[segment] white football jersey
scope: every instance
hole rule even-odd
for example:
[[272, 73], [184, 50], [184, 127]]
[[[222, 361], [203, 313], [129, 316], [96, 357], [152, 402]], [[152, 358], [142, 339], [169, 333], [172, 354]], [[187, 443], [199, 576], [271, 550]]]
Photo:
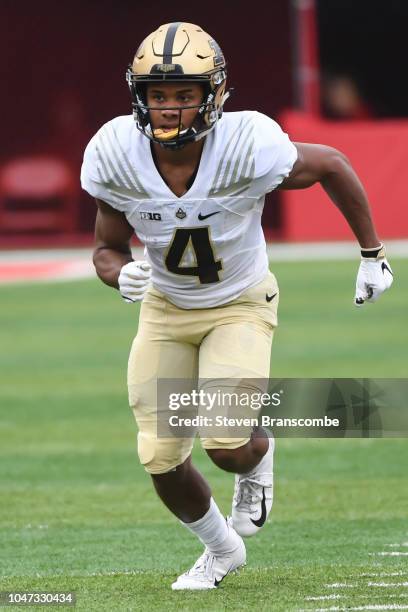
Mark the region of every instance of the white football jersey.
[[198, 171], [191, 187], [183, 196], [177, 197], [166, 184], [157, 169], [152, 157], [149, 140], [138, 131], [132, 116], [120, 116], [106, 123], [90, 141], [85, 151], [81, 175], [82, 186], [88, 193], [124, 213], [139, 239], [145, 246], [145, 256], [151, 265], [153, 286], [166, 295], [170, 301], [181, 308], [194, 309], [214, 307], [231, 301], [264, 278], [268, 268], [265, 240], [261, 226], [261, 217], [266, 193], [277, 187], [290, 172], [297, 158], [297, 150], [276, 122], [264, 115], [253, 111], [225, 113], [210, 133], [206, 136]]

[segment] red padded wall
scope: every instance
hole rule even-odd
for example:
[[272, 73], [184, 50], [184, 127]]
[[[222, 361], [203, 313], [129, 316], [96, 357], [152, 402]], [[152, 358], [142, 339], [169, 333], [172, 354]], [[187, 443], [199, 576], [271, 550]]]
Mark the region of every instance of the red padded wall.
[[[288, 111], [281, 116], [281, 123], [293, 141], [317, 143], [333, 146], [343, 152], [349, 159], [364, 185], [368, 194], [379, 235], [383, 238], [408, 238], [407, 174], [408, 160], [408, 120], [400, 120], [337, 122], [326, 121], [309, 115], [292, 111]], [[340, 213], [319, 185], [305, 190], [281, 191], [283, 206], [283, 239], [298, 241], [327, 240], [345, 240], [353, 238], [353, 234]]]

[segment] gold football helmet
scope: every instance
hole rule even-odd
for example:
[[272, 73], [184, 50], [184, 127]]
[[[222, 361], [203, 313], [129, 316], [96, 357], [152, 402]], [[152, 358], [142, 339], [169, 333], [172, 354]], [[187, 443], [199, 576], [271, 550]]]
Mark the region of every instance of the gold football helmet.
[[[161, 26], [143, 41], [136, 53], [133, 62], [125, 74], [131, 92], [133, 113], [138, 129], [151, 140], [157, 142], [166, 147], [179, 148], [185, 144], [202, 138], [214, 128], [223, 111], [223, 105], [229, 94], [226, 90], [226, 63], [222, 52], [215, 40], [198, 26], [190, 23], [176, 22]], [[151, 125], [149, 111], [154, 108], [147, 105], [146, 90], [146, 83], [187, 81], [202, 83], [204, 92], [202, 103], [196, 107], [198, 111], [193, 125], [185, 130], [181, 121], [183, 109], [192, 107], [179, 107], [179, 126], [170, 132], [163, 133], [163, 130], [154, 130]]]

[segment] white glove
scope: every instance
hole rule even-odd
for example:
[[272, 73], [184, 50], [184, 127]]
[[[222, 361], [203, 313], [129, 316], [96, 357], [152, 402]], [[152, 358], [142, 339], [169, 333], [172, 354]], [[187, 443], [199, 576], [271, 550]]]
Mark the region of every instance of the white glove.
[[120, 294], [126, 303], [132, 303], [143, 300], [144, 295], [147, 289], [149, 283], [151, 272], [150, 264], [147, 261], [141, 260], [139, 261], [132, 261], [122, 267], [120, 273], [118, 280]]
[[384, 291], [390, 287], [393, 281], [393, 272], [385, 256], [385, 249], [382, 245], [376, 249], [361, 249], [362, 256], [356, 282], [355, 305], [361, 307], [365, 302], [372, 303], [376, 301]]

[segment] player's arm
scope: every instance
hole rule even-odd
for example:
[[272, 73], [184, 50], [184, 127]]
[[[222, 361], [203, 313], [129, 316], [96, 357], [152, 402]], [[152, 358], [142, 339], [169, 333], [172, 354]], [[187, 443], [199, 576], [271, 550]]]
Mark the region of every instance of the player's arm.
[[95, 246], [93, 256], [93, 260], [98, 277], [106, 284], [119, 290], [123, 298], [127, 303], [131, 303], [142, 300], [150, 278], [150, 265], [144, 261], [133, 261], [130, 245], [130, 241], [134, 231], [123, 213], [114, 209], [103, 201], [96, 199], [97, 211], [95, 230]]
[[290, 174], [280, 185], [280, 189], [301, 189], [309, 187], [318, 182], [323, 188], [345, 217], [362, 248], [374, 248], [380, 245], [380, 241], [378, 237], [372, 220], [367, 196], [362, 184], [347, 158], [339, 151], [331, 147], [316, 144], [294, 143], [298, 152], [298, 158]]
[[321, 145], [300, 143], [294, 143], [298, 152], [298, 158], [289, 176], [281, 183], [280, 188], [285, 189], [303, 189], [319, 182], [330, 198], [340, 210], [347, 221], [360, 244], [362, 259], [356, 280], [355, 304], [361, 306], [365, 301], [373, 302], [392, 284], [393, 276], [391, 268], [385, 257], [385, 250], [378, 237], [372, 219], [367, 196], [360, 180], [345, 155], [333, 148]]
[[98, 277], [106, 284], [119, 290], [118, 278], [122, 267], [133, 260], [132, 256], [130, 242], [133, 233], [133, 229], [128, 222], [124, 214], [112, 208], [111, 206], [100, 200], [96, 200], [97, 210], [95, 229], [95, 246], [93, 254], [93, 261]]

